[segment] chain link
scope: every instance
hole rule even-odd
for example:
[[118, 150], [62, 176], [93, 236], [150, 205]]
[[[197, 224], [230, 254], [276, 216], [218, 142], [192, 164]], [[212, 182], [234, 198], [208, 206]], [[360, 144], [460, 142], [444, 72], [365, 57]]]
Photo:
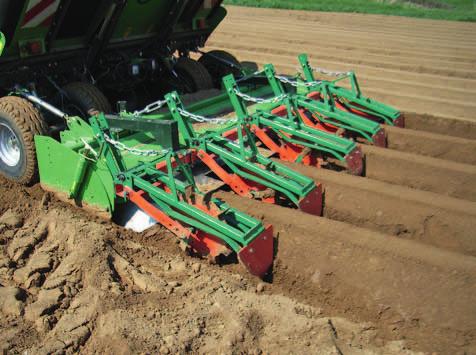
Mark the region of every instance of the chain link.
[[[82, 143], [83, 141], [84, 147], [84, 152], [79, 154], [83, 157], [83, 158], [94, 163], [96, 163], [99, 156], [97, 152], [92, 148], [84, 138], [81, 138]], [[91, 158], [88, 154], [87, 152], [91, 152], [93, 154], [94, 158]]]
[[164, 155], [170, 152], [170, 150], [142, 150], [134, 148], [127, 147], [126, 145], [121, 142], [115, 140], [110, 137], [106, 134], [104, 134], [104, 138], [105, 140], [116, 148], [121, 151], [125, 151], [131, 154], [138, 156], [151, 157]]
[[183, 116], [189, 118], [190, 118], [195, 121], [201, 123], [223, 124], [233, 123], [238, 121], [238, 119], [236, 118], [210, 118], [195, 114], [185, 110], [181, 108], [178, 108], [178, 112]]
[[276, 75], [275, 78], [279, 80], [281, 82], [285, 84], [288, 84], [294, 87], [304, 86], [305, 87], [310, 87], [321, 84], [323, 82], [322, 81], [302, 82], [304, 81], [291, 80], [290, 78], [283, 76]]
[[96, 159], [100, 156], [99, 155], [86, 140], [85, 138], [81, 138], [82, 143], [83, 142], [85, 150], [86, 150], [92, 153]]
[[158, 110], [164, 106], [167, 102], [166, 100], [159, 100], [157, 101], [152, 103], [146, 106], [143, 110], [137, 111], [136, 111], [132, 114], [136, 117], [141, 116], [141, 115], [151, 113]]
[[342, 77], [348, 75], [349, 75], [353, 72], [336, 72], [317, 67], [313, 67], [312, 69], [313, 71], [324, 75], [336, 77]]
[[258, 98], [250, 96], [241, 92], [237, 89], [235, 89], [235, 93], [241, 98], [246, 101], [260, 104], [273, 103], [277, 103], [287, 98], [287, 96], [288, 95], [284, 94], [268, 99]]

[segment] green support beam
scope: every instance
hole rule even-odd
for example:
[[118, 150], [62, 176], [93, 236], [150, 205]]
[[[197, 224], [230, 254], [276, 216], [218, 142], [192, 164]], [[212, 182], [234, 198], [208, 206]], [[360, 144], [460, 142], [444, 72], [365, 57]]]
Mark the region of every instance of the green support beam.
[[[361, 115], [365, 117], [374, 119], [381, 123], [394, 126], [403, 126], [404, 124], [401, 112], [390, 106], [364, 96], [361, 91], [357, 78], [354, 72], [343, 73], [332, 81], [316, 81], [313, 68], [310, 64], [307, 54], [300, 54], [299, 61], [304, 75], [305, 83], [315, 84], [308, 86], [301, 86], [305, 93], [319, 92], [323, 95], [329, 93], [345, 107], [350, 111]], [[350, 81], [351, 90], [336, 84], [347, 79]]]
[[[284, 196], [297, 207], [316, 187], [313, 180], [283, 165], [265, 157], [259, 153], [254, 137], [249, 127], [242, 118], [237, 120], [235, 127], [236, 133], [236, 140], [231, 140], [223, 136], [223, 132], [214, 132], [203, 134], [199, 134], [194, 130], [191, 119], [184, 115], [186, 110], [177, 93], [171, 93], [165, 97], [172, 116], [178, 123], [183, 138], [188, 149], [194, 149], [216, 157], [220, 160], [220, 164], [225, 168], [227, 172], [242, 178], [242, 185], [243, 189], [250, 188], [248, 181], [252, 181], [255, 188], [256, 184], [279, 193]], [[254, 189], [250, 189], [251, 194], [257, 194]], [[320, 207], [315, 213], [321, 214]]]
[[294, 112], [292, 98], [288, 95], [283, 96], [274, 102], [276, 107], [282, 105], [286, 107], [286, 113], [282, 117], [259, 109], [253, 114], [249, 113], [245, 104], [244, 96], [240, 91], [238, 86], [233, 76], [229, 75], [223, 79], [224, 83], [225, 89], [239, 118], [247, 124], [273, 131], [282, 141], [298, 145], [329, 156], [343, 162], [346, 162], [346, 157], [358, 148], [355, 142], [305, 125]]
[[[79, 206], [89, 206], [112, 215], [117, 205], [130, 200], [174, 233], [194, 250], [201, 253], [209, 249], [212, 256], [219, 256], [211, 253], [221, 253], [222, 249], [212, 248], [211, 245], [222, 245], [238, 253], [245, 266], [255, 275], [263, 276], [272, 263], [273, 238], [271, 229], [266, 227], [259, 221], [200, 191], [195, 182], [191, 166], [181, 160], [190, 154], [190, 150], [183, 149], [153, 150], [157, 146], [146, 141], [139, 147], [129, 147], [124, 144], [129, 137], [111, 130], [111, 125], [118, 122], [102, 114], [90, 118], [88, 123], [77, 117], [67, 117], [68, 128], [61, 133], [61, 143], [47, 136], [35, 136], [42, 185], [53, 191], [66, 196]], [[137, 154], [136, 163], [132, 165], [127, 163], [125, 157], [131, 154]], [[128, 122], [124, 128], [140, 129], [140, 122], [135, 122], [132, 128]], [[154, 123], [144, 120], [148, 130], [154, 127]], [[165, 122], [155, 122], [162, 126]], [[249, 256], [253, 251], [257, 253], [253, 256]], [[147, 156], [140, 156], [145, 152]]]

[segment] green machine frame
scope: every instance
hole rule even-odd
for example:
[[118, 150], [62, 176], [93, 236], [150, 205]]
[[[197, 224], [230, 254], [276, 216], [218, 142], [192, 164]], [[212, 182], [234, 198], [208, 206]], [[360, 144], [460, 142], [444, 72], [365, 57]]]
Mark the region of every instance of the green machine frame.
[[[154, 124], [164, 130], [164, 121], [146, 122], [148, 127], [144, 126], [141, 119], [127, 119], [100, 114], [90, 118], [89, 124], [78, 117], [67, 117], [68, 130], [61, 132], [61, 143], [48, 136], [35, 136], [42, 187], [48, 190], [53, 191], [79, 206], [88, 207], [112, 216], [118, 204], [130, 201], [176, 235], [191, 251], [204, 256], [218, 257], [233, 250], [252, 274], [263, 277], [270, 268], [273, 258], [273, 228], [264, 226], [261, 222], [233, 208], [198, 188], [192, 172], [193, 157], [188, 150], [160, 146], [152, 134]], [[138, 143], [143, 143], [140, 149], [129, 147]], [[168, 122], [173, 135], [175, 122]], [[127, 124], [130, 130], [117, 130]]]
[[[174, 92], [167, 95], [163, 104], [167, 103], [169, 112], [164, 114], [144, 115], [140, 119], [157, 120], [162, 120], [170, 118], [177, 122], [182, 148], [190, 150], [193, 154], [194, 159], [199, 160], [224, 184], [228, 186], [236, 193], [241, 196], [259, 199], [265, 202], [294, 206], [310, 214], [321, 215], [322, 209], [322, 196], [321, 185], [316, 183], [311, 179], [293, 170], [262, 155], [257, 148], [254, 137], [243, 119], [210, 119], [187, 111], [178, 94]], [[201, 133], [197, 132], [192, 123], [194, 118], [202, 122], [219, 122], [219, 126], [208, 123], [209, 129]], [[131, 113], [121, 112], [121, 118], [135, 119], [135, 115]]]
[[[309, 94], [316, 92], [324, 96], [331, 94], [334, 99], [336, 104], [340, 109], [383, 124], [400, 127], [404, 127], [404, 118], [401, 112], [390, 106], [364, 96], [361, 91], [357, 78], [354, 72], [340, 73], [336, 79], [332, 81], [316, 81], [314, 74], [314, 68], [310, 65], [307, 53], [299, 55], [299, 61], [303, 71], [305, 81], [312, 84], [303, 87], [306, 93]], [[351, 89], [345, 88], [336, 84], [349, 78]]]
[[[232, 74], [223, 79], [225, 89], [230, 98], [233, 107], [239, 118], [245, 122], [251, 128], [251, 132], [260, 140], [264, 147], [279, 155], [281, 160], [295, 162], [318, 167], [331, 163], [334, 167], [345, 169], [351, 174], [359, 175], [363, 174], [363, 156], [359, 146], [353, 141], [309, 126], [303, 123], [300, 117], [294, 113], [291, 95], [285, 95], [277, 96], [268, 100], [261, 100], [262, 106], [258, 106], [256, 112], [250, 113], [244, 101], [252, 99], [249, 95], [243, 93]], [[277, 104], [286, 106], [286, 111], [279, 115], [269, 111], [266, 104]]]
[[[271, 63], [264, 66], [264, 72], [273, 91], [276, 96], [282, 96], [286, 94], [290, 96], [289, 102], [295, 115], [301, 118], [302, 122], [311, 127], [327, 132], [340, 135], [349, 138], [379, 146], [386, 147], [386, 137], [385, 132], [379, 123], [346, 111], [339, 109], [336, 105], [334, 95], [331, 90], [332, 83], [326, 82], [303, 82], [296, 78], [294, 80], [277, 75], [274, 67]], [[278, 102], [274, 107], [269, 107], [273, 112], [279, 114], [286, 112], [287, 106]], [[304, 88], [311, 89], [317, 85], [319, 85], [319, 94], [316, 98], [315, 92], [310, 92], [305, 95], [299, 93], [299, 88]], [[296, 87], [298, 92], [294, 92], [285, 89], [283, 83], [287, 83], [292, 86]]]

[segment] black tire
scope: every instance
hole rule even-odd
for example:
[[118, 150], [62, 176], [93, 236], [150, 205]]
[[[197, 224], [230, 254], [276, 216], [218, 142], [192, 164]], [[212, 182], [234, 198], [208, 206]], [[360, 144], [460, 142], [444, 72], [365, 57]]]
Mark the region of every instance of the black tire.
[[256, 62], [246, 61], [242, 61], [241, 64], [243, 69], [251, 72], [255, 72], [259, 71], [259, 67], [257, 63]]
[[181, 94], [185, 94], [194, 93], [203, 90], [208, 90], [214, 88], [212, 78], [210, 74], [204, 66], [200, 63], [190, 58], [182, 57], [177, 60], [174, 69], [179, 77], [180, 84], [178, 89]]
[[[34, 138], [35, 135], [44, 135], [49, 130], [39, 110], [31, 103], [25, 99], [13, 96], [0, 98], [0, 174], [4, 176], [8, 179], [23, 185], [31, 185], [37, 182], [39, 177]], [[7, 159], [11, 154], [6, 153], [4, 143], [6, 143], [12, 132], [14, 135], [15, 145], [18, 149], [19, 155], [17, 162]]]
[[230, 74], [232, 74], [236, 77], [240, 76], [242, 72], [242, 66], [240, 62], [231, 54], [225, 51], [219, 50], [213, 50], [203, 55], [198, 61], [206, 68], [213, 78], [213, 82], [216, 88], [221, 88], [222, 78]]
[[64, 93], [67, 95], [68, 103], [66, 110], [68, 114], [78, 114], [83, 117], [87, 117], [101, 112], [108, 113], [112, 113], [112, 108], [107, 98], [97, 87], [92, 84], [83, 82], [73, 82], [66, 85], [63, 89]]

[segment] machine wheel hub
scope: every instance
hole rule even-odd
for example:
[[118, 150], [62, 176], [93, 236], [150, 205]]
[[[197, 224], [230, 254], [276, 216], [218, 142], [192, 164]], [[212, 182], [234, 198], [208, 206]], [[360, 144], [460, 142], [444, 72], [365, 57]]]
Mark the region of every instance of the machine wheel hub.
[[0, 122], [0, 158], [2, 162], [9, 166], [13, 167], [17, 165], [20, 161], [21, 157], [21, 152], [19, 140], [17, 136], [10, 127]]

